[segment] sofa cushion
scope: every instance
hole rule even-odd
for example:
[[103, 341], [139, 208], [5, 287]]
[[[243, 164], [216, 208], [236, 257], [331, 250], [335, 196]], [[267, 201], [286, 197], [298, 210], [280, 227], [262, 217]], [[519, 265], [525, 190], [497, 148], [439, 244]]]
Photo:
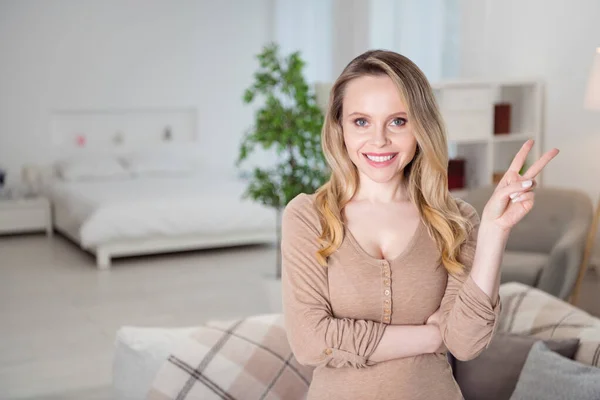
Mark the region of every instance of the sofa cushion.
[[501, 282], [519, 282], [531, 286], [536, 286], [543, 268], [548, 264], [549, 257], [548, 254], [517, 251], [506, 251], [503, 257]]
[[565, 358], [551, 351], [543, 342], [539, 341], [532, 347], [522, 371], [515, 390], [510, 400], [534, 400], [538, 399], [553, 400], [571, 399], [586, 400], [598, 400], [600, 396], [600, 368], [585, 365]]
[[578, 338], [580, 343], [574, 359], [584, 364], [595, 366], [600, 366], [600, 319], [595, 317], [576, 307], [542, 291], [519, 283], [507, 283], [500, 286], [500, 294], [503, 306], [497, 326], [497, 331], [529, 336], [544, 340], [552, 339], [557, 340], [572, 338]]
[[[500, 333], [495, 335], [488, 348], [475, 359], [467, 361], [454, 360], [454, 376], [461, 389], [465, 400], [476, 400], [481, 398], [482, 393], [486, 393], [486, 399], [493, 400], [508, 400], [513, 392], [530, 349], [539, 339], [529, 337]], [[553, 350], [568, 358], [573, 358], [577, 350], [579, 339], [568, 339], [561, 341], [548, 341], [547, 345]]]
[[114, 396], [118, 400], [137, 400], [144, 399], [153, 380], [176, 343], [190, 335], [197, 328], [165, 328], [124, 326], [117, 331], [112, 371]]
[[261, 398], [293, 400], [305, 398], [312, 378], [312, 368], [300, 365], [295, 359], [288, 343], [281, 313], [228, 321], [212, 321], [197, 329], [186, 338], [179, 341], [163, 364], [152, 384], [147, 399], [152, 400], [185, 399]]

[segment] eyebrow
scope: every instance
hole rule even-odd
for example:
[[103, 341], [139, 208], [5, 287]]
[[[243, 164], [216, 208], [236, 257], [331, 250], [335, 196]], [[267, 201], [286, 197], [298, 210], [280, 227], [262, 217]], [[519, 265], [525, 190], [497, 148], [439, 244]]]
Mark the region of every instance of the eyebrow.
[[[369, 115], [364, 113], [358, 112], [354, 112], [350, 114], [349, 113], [348, 117], [357, 116], [369, 116]], [[407, 113], [405, 112], [399, 112], [388, 115], [388, 118], [392, 116], [407, 116]]]

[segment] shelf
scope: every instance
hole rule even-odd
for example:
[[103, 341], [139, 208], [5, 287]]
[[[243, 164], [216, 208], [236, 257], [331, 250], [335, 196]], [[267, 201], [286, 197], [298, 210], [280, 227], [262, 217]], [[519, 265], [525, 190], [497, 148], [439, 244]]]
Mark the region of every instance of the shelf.
[[[464, 171], [465, 187], [471, 189], [492, 185], [495, 171], [505, 171], [511, 163], [521, 146], [531, 138], [536, 142], [528, 158], [539, 159], [542, 133], [543, 109], [543, 83], [536, 79], [523, 79], [502, 80], [461, 80], [437, 82], [432, 85], [446, 129], [449, 157], [464, 160]], [[500, 111], [496, 106], [507, 103], [510, 107], [507, 115], [495, 114]], [[493, 135], [498, 126], [506, 126], [507, 134]], [[452, 190], [451, 195], [461, 197], [467, 194], [468, 190]]]
[[497, 143], [510, 142], [524, 142], [528, 140], [529, 139], [533, 139], [533, 136], [529, 134], [517, 133], [510, 133], [508, 134], [494, 135], [493, 137], [493, 141]]
[[467, 195], [468, 191], [468, 189], [453, 189], [449, 191], [451, 195], [457, 198], [463, 198]]
[[454, 139], [448, 138], [448, 142], [451, 144], [485, 144], [489, 142], [500, 143], [524, 142], [529, 139], [533, 139], [533, 136], [529, 134], [515, 133], [506, 134], [494, 135], [491, 139], [487, 138], [476, 138]]
[[478, 139], [470, 138], [466, 138], [464, 139], [448, 139], [449, 144], [450, 143], [457, 144], [485, 144], [489, 142], [489, 139], [485, 138], [476, 138]]

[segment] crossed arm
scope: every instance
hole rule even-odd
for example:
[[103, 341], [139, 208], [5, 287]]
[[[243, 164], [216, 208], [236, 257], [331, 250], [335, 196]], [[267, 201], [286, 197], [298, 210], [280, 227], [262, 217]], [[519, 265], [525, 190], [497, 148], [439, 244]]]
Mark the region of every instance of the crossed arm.
[[[439, 351], [442, 341], [457, 359], [470, 359], [476, 357], [489, 344], [500, 307], [498, 296], [499, 265], [505, 242], [497, 238], [498, 233], [479, 225], [479, 219], [474, 209], [465, 203], [461, 203], [466, 216], [472, 220], [475, 226], [468, 241], [464, 244], [461, 253], [461, 262], [471, 271], [462, 278], [449, 275], [446, 291], [441, 303], [439, 324], [415, 325], [388, 325], [374, 321], [333, 317], [328, 297], [327, 270], [317, 263], [314, 255], [318, 248], [316, 238], [318, 233], [305, 208], [310, 206], [308, 198], [302, 196], [289, 203], [284, 212], [282, 224], [282, 247], [283, 269], [282, 273], [283, 301], [286, 329], [291, 347], [298, 361], [303, 364], [315, 366], [325, 364], [331, 367], [346, 367], [362, 368], [383, 361]], [[487, 244], [479, 248], [475, 253], [476, 241]]]

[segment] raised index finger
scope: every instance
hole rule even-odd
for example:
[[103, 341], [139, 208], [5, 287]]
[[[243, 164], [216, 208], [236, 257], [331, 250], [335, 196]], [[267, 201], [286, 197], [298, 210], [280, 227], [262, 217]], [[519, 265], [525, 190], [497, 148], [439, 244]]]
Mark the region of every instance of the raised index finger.
[[528, 154], [534, 144], [534, 140], [528, 139], [523, 145], [519, 151], [514, 157], [508, 170], [517, 173], [519, 173], [525, 162]]

